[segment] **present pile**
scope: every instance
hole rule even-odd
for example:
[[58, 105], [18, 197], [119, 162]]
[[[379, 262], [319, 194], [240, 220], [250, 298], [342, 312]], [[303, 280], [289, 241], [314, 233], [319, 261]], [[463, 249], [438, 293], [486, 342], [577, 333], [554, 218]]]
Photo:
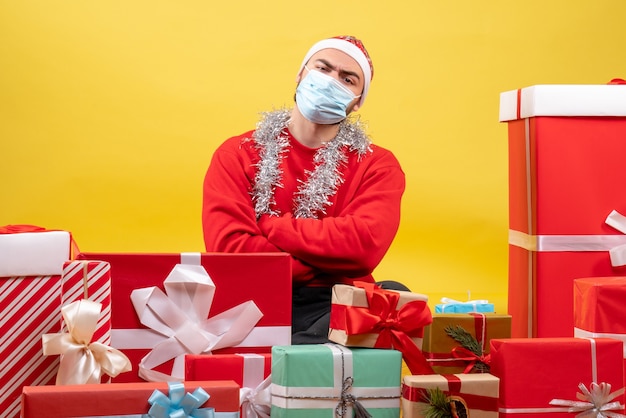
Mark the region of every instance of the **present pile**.
[[554, 416], [625, 418], [626, 324], [626, 216], [626, 198], [608, 190], [612, 184], [626, 183], [626, 171], [621, 152], [626, 145], [626, 89], [622, 86], [538, 86], [502, 93], [500, 120], [508, 123], [510, 180], [509, 289], [508, 314], [496, 313], [493, 303], [480, 299], [463, 302], [444, 297], [431, 314], [427, 295], [383, 289], [373, 284], [337, 285], [333, 287], [327, 344], [291, 345], [291, 260], [287, 254], [135, 254], [78, 252], [69, 233], [22, 225], [0, 228], [0, 407], [6, 417], [166, 417], [289, 418], [312, 417], [400, 418], [476, 418]]

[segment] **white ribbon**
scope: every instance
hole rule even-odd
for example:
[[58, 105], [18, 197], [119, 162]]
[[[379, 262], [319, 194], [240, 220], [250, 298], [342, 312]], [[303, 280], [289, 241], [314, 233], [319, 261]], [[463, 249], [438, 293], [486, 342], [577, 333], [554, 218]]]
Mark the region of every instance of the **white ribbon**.
[[[215, 285], [202, 265], [176, 264], [163, 283], [167, 294], [157, 287], [152, 287], [133, 290], [131, 300], [142, 324], [162, 335], [166, 338], [157, 344], [139, 363], [139, 376], [149, 381], [184, 380], [184, 354], [194, 354], [209, 353], [214, 350], [239, 344], [250, 332], [263, 315], [253, 301], [245, 302], [210, 318], [208, 316], [215, 292]], [[171, 376], [152, 369], [172, 359], [174, 363]]]
[[550, 401], [551, 405], [565, 406], [568, 407], [567, 412], [579, 412], [575, 417], [584, 418], [626, 418], [626, 415], [609, 411], [619, 410], [623, 410], [624, 406], [618, 401], [613, 401], [616, 397], [621, 396], [624, 392], [624, 388], [612, 393], [610, 392], [611, 388], [610, 384], [604, 382], [599, 384], [592, 382], [590, 386], [591, 390], [588, 390], [583, 383], [578, 386], [581, 392], [577, 392], [576, 396], [579, 401], [556, 399]]
[[242, 414], [242, 418], [269, 418], [271, 407], [271, 394], [270, 389], [271, 379], [269, 376], [265, 379], [265, 369], [266, 357], [258, 354], [250, 353], [242, 353], [237, 355], [243, 358], [243, 373], [242, 386], [240, 389], [240, 405]]
[[253, 388], [249, 387], [242, 387], [240, 390], [240, 404], [242, 411], [242, 418], [270, 418], [271, 404], [271, 376], [269, 376], [257, 386]]
[[98, 302], [82, 299], [64, 306], [61, 310], [63, 318], [68, 329], [68, 333], [45, 334], [42, 336], [43, 350], [43, 355], [62, 355], [56, 381], [56, 385], [85, 384], [99, 383], [103, 372], [112, 377], [116, 377], [120, 373], [130, 371], [132, 367], [128, 358], [120, 351], [98, 342], [90, 342], [96, 329], [102, 305]]
[[509, 230], [509, 244], [531, 251], [548, 252], [573, 251], [608, 251], [610, 256], [612, 267], [626, 266], [626, 217], [614, 210], [606, 218], [605, 223], [625, 235], [530, 235], [519, 231], [513, 230]]

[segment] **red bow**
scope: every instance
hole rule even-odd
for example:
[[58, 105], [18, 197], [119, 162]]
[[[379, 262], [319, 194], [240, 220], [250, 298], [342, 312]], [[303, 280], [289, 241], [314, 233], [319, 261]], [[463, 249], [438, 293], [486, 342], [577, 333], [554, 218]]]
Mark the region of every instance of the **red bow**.
[[421, 351], [409, 335], [422, 335], [424, 327], [432, 323], [432, 315], [425, 301], [411, 301], [405, 304], [398, 310], [396, 309], [400, 296], [397, 292], [383, 290], [370, 283], [356, 282], [355, 286], [365, 289], [368, 302], [368, 308], [350, 307], [345, 312], [346, 317], [345, 330], [348, 335], [352, 335], [368, 333], [379, 333], [373, 348], [393, 348], [402, 352], [405, 361], [412, 374], [435, 374]]
[[456, 358], [463, 361], [467, 361], [468, 364], [462, 373], [466, 374], [471, 372], [477, 362], [480, 362], [486, 365], [490, 365], [491, 361], [491, 357], [490, 354], [484, 355], [477, 355], [470, 350], [459, 346], [452, 349], [452, 355]]

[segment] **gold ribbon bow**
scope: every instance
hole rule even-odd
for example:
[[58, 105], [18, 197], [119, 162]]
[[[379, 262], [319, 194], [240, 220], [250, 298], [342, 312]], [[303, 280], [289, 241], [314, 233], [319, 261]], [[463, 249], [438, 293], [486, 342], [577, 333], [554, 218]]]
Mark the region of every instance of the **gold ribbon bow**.
[[611, 393], [611, 385], [603, 382], [599, 384], [592, 382], [590, 386], [590, 391], [582, 382], [578, 386], [581, 392], [575, 394], [579, 401], [566, 400], [560, 399], [554, 399], [549, 403], [552, 405], [565, 406], [569, 407], [567, 412], [580, 412], [575, 416], [578, 418], [626, 418], [626, 415], [610, 411], [623, 410], [624, 406], [618, 401], [613, 401], [616, 397], [621, 396], [626, 389], [622, 388], [615, 392]]
[[132, 367], [128, 358], [120, 351], [98, 342], [90, 342], [96, 329], [102, 305], [97, 302], [84, 299], [66, 305], [61, 309], [63, 318], [68, 328], [69, 333], [44, 334], [42, 338], [44, 355], [62, 355], [56, 381], [56, 385], [99, 383], [103, 373], [114, 377], [123, 372], [130, 371]]

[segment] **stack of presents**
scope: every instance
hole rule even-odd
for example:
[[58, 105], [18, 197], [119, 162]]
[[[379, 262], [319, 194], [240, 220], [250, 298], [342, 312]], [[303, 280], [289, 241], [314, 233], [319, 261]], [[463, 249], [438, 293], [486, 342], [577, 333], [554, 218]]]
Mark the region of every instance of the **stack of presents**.
[[333, 289], [329, 344], [291, 345], [291, 264], [287, 254], [135, 254], [79, 252], [70, 233], [14, 224], [0, 229], [0, 416], [10, 418], [127, 417], [240, 417], [244, 418], [401, 417], [525, 417], [538, 416], [625, 417], [626, 272], [626, 181], [626, 85], [612, 83], [605, 85], [539, 85], [501, 94], [500, 120], [508, 124], [510, 181], [509, 288], [508, 313], [497, 313], [489, 301], [443, 301], [431, 312], [426, 295], [380, 289], [372, 284], [336, 285]]

